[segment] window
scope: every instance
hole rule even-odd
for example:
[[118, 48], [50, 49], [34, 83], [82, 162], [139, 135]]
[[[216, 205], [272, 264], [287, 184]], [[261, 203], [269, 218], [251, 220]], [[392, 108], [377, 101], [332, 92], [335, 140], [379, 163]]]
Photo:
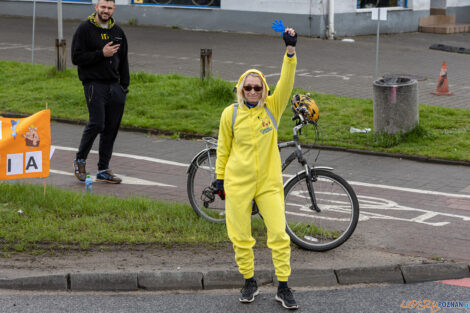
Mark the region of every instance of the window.
[[220, 0], [132, 0], [132, 4], [152, 4], [156, 5], [177, 6], [187, 6], [210, 7], [220, 7]]
[[402, 7], [406, 8], [408, 0], [357, 0], [357, 8], [360, 9], [367, 8], [388, 7]]

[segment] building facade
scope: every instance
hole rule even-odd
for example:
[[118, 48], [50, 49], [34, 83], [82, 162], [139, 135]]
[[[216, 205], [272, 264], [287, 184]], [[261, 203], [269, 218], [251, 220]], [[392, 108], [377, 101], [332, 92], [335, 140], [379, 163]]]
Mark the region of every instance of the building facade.
[[[418, 31], [419, 18], [429, 16], [432, 8], [443, 9], [446, 14], [455, 14], [457, 23], [470, 24], [470, 0], [305, 0], [115, 0], [119, 7], [115, 16], [120, 23], [136, 23], [140, 25], [150, 25], [178, 27], [192, 29], [273, 34], [270, 27], [273, 20], [280, 19], [287, 25], [296, 29], [300, 35], [315, 37], [339, 37], [372, 34], [376, 32], [377, 22], [371, 20], [372, 8], [377, 7], [387, 8], [387, 21], [381, 24], [381, 33], [394, 33]], [[68, 19], [83, 19], [93, 11], [91, 0], [63, 0], [63, 18]], [[0, 15], [21, 16], [32, 16], [32, 0], [0, 0]], [[57, 18], [56, 0], [36, 0], [36, 13], [37, 17]]]

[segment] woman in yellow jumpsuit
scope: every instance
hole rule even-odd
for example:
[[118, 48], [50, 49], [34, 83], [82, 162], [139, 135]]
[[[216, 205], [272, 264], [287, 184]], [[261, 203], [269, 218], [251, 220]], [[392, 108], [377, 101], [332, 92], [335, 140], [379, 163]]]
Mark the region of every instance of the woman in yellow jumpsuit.
[[240, 272], [245, 279], [245, 285], [241, 291], [240, 302], [251, 303], [259, 292], [254, 275], [254, 259], [253, 248], [255, 241], [251, 233], [252, 200], [255, 199], [267, 229], [267, 245], [272, 251], [272, 257], [279, 286], [276, 298], [285, 308], [292, 309], [298, 308], [291, 291], [286, 284], [291, 271], [290, 264], [290, 239], [285, 230], [284, 196], [280, 154], [277, 145], [278, 138], [277, 127], [290, 97], [294, 82], [296, 63], [295, 47], [297, 36], [293, 29], [287, 28], [283, 35], [286, 47], [280, 79], [273, 94], [269, 95], [269, 88], [263, 74], [257, 70], [248, 70], [240, 78], [236, 87], [238, 102], [227, 107], [222, 113], [219, 131], [216, 168], [217, 178], [217, 190], [226, 200], [226, 222], [228, 235], [233, 244], [237, 264]]

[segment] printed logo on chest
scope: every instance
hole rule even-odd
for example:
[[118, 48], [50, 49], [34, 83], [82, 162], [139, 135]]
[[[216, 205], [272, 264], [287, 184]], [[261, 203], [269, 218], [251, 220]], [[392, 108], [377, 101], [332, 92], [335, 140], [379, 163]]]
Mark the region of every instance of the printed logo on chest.
[[267, 133], [268, 133], [273, 130], [272, 123], [269, 117], [265, 117], [263, 118], [259, 116], [258, 115], [258, 119], [261, 125], [261, 127], [260, 131], [263, 135]]
[[101, 39], [104, 40], [109, 40], [110, 38], [108, 34], [106, 33], [101, 33]]

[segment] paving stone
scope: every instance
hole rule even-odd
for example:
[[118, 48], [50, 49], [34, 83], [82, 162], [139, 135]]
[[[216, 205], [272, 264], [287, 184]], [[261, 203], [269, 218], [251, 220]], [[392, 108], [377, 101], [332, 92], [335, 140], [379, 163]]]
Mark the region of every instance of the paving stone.
[[339, 284], [347, 284], [370, 283], [403, 283], [404, 281], [399, 266], [379, 266], [377, 267], [351, 268], [341, 269], [335, 270], [338, 280]]
[[401, 266], [401, 270], [403, 274], [404, 279], [406, 283], [415, 283], [420, 282], [440, 280], [451, 279], [457, 279], [459, 278], [470, 277], [469, 264], [465, 263], [440, 263], [438, 264], [425, 264], [411, 265]]
[[72, 291], [129, 291], [138, 290], [137, 279], [137, 273], [80, 273], [76, 274], [70, 274], [71, 288]]
[[186, 289], [203, 289], [202, 281], [203, 277], [203, 272], [189, 272], [167, 271], [160, 272], [144, 272], [138, 274], [138, 287], [148, 290], [163, 290]]
[[[290, 277], [289, 278], [289, 287], [319, 287], [339, 285], [338, 284], [337, 278], [333, 269], [293, 269]], [[277, 280], [275, 277], [275, 284], [277, 284]]]
[[[217, 271], [211, 271], [204, 274], [204, 289], [212, 289], [235, 288], [241, 288], [244, 284], [244, 280], [242, 275], [238, 271], [232, 270], [221, 270]], [[273, 276], [271, 271], [267, 270], [257, 270], [255, 273], [255, 277], [259, 286], [262, 285], [268, 284], [273, 282]]]
[[67, 290], [67, 274], [61, 275], [51, 275], [43, 276], [23, 277], [8, 279], [0, 279], [0, 289], [6, 289], [29, 290]]

